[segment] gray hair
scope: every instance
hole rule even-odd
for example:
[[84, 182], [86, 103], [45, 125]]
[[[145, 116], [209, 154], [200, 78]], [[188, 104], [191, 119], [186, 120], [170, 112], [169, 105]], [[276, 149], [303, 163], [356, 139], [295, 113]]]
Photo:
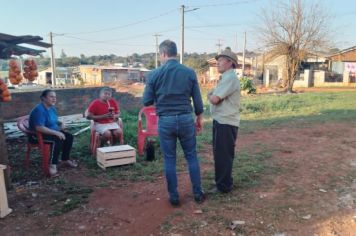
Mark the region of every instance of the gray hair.
[[177, 48], [176, 43], [170, 40], [164, 40], [159, 46], [159, 51], [160, 53], [164, 53], [169, 57], [173, 57], [177, 56]]
[[102, 87], [99, 92], [99, 94], [101, 94], [108, 91], [108, 92], [112, 93], [113, 92], [112, 88], [108, 87]]

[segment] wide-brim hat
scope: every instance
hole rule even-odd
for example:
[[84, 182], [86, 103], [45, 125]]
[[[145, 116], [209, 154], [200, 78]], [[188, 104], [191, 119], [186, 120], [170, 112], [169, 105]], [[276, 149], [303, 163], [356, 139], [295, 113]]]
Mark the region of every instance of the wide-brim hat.
[[236, 66], [238, 65], [237, 61], [237, 57], [236, 54], [231, 51], [231, 49], [225, 49], [225, 50], [221, 52], [221, 53], [216, 56], [215, 57], [216, 61], [217, 60], [221, 57], [225, 57], [232, 61], [235, 65]]

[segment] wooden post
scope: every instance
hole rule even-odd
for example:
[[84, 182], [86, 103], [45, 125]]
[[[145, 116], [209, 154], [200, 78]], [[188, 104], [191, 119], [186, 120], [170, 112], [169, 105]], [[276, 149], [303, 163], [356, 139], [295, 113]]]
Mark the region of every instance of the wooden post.
[[[8, 156], [6, 142], [3, 126], [3, 119], [1, 114], [3, 114], [1, 102], [0, 103], [0, 164], [7, 166], [8, 166], [9, 162], [8, 160]], [[11, 185], [10, 173], [9, 168], [6, 168], [6, 170], [4, 170], [4, 175], [6, 188], [9, 189]]]
[[11, 213], [12, 211], [13, 210], [8, 207], [7, 193], [6, 192], [4, 177], [4, 171], [6, 168], [6, 166], [4, 165], [0, 165], [0, 218], [2, 218]]

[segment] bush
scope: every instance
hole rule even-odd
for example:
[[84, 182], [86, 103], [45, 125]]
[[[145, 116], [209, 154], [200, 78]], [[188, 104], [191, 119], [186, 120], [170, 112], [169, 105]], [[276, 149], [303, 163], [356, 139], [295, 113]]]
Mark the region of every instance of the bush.
[[240, 77], [240, 82], [241, 90], [243, 91], [247, 91], [248, 94], [255, 93], [256, 93], [256, 88], [254, 84], [253, 83], [252, 79], [251, 79], [247, 77], [242, 77], [241, 79]]

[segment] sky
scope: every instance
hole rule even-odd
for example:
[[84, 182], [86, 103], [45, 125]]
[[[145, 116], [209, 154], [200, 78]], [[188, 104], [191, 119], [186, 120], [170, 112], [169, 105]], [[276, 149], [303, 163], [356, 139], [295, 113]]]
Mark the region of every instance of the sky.
[[[126, 56], [136, 53], [140, 54], [145, 53], [155, 52], [155, 34], [159, 34], [158, 42], [168, 39], [175, 41], [179, 49], [181, 45], [181, 5], [185, 5], [185, 39], [184, 44], [185, 52], [210, 53], [217, 52], [219, 43], [223, 49], [228, 45], [234, 51], [242, 52], [245, 30], [246, 32], [246, 50], [259, 50], [262, 44], [258, 42], [256, 28], [260, 21], [259, 15], [264, 11], [269, 11], [276, 0], [148, 0], [132, 0], [128, 1], [112, 0], [0, 0], [0, 13], [1, 17], [0, 32], [15, 35], [38, 35], [43, 37], [44, 41], [49, 42], [49, 32], [53, 32], [53, 39], [56, 58], [60, 55], [62, 50], [69, 56], [79, 56], [83, 53], [85, 56], [114, 54], [120, 56]], [[331, 36], [335, 46], [340, 49], [356, 46], [356, 0], [320, 0], [330, 16]]]

